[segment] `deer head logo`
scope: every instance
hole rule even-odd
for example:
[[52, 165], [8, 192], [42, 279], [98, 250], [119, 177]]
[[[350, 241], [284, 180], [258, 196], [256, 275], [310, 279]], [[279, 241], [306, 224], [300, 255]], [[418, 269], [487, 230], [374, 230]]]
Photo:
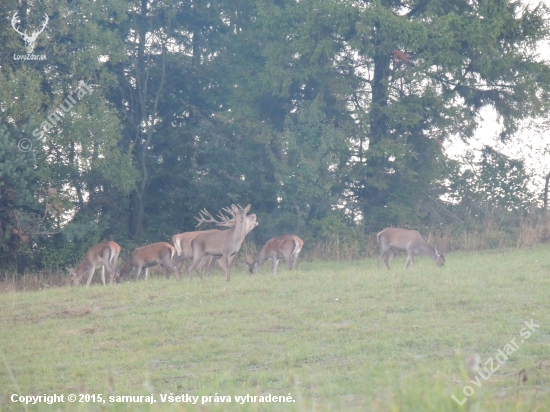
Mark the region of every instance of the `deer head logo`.
[[17, 33], [21, 35], [25, 43], [27, 53], [30, 54], [33, 52], [35, 46], [35, 42], [37, 38], [44, 30], [49, 20], [47, 14], [45, 14], [45, 19], [40, 30], [33, 31], [31, 35], [27, 35], [27, 31], [21, 32], [15, 25], [20, 22], [19, 17], [17, 12], [15, 12], [11, 20], [12, 26]]

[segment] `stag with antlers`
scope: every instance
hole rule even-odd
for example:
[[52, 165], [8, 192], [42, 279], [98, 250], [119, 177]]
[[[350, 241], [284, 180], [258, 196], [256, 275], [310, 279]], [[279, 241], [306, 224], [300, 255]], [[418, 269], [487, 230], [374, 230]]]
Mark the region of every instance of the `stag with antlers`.
[[213, 223], [220, 227], [227, 227], [230, 229], [219, 231], [206, 231], [197, 235], [191, 242], [191, 246], [193, 253], [193, 260], [188, 270], [192, 280], [192, 271], [196, 270], [202, 280], [202, 275], [198, 269], [198, 266], [205, 256], [222, 257], [222, 266], [226, 276], [226, 280], [230, 282], [230, 277], [231, 265], [235, 256], [240, 249], [246, 235], [249, 232], [247, 222], [246, 215], [250, 209], [250, 203], [245, 209], [240, 206], [231, 205], [231, 208], [223, 208], [225, 212], [231, 215], [231, 219], [221, 213], [218, 215], [220, 220], [216, 220], [206, 209], [200, 212], [200, 217], [195, 219], [199, 220], [198, 226], [204, 223]]

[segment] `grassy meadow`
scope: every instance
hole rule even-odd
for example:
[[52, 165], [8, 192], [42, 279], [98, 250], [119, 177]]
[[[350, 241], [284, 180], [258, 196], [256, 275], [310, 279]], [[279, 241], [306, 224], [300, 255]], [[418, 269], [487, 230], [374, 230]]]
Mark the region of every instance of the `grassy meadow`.
[[[549, 411], [550, 407], [550, 245], [541, 245], [534, 248], [448, 254], [446, 265], [438, 269], [430, 259], [419, 257], [415, 268], [404, 270], [405, 256], [402, 252], [394, 259], [392, 271], [377, 270], [375, 259], [339, 262], [302, 262], [298, 272], [288, 272], [282, 262], [275, 278], [268, 262], [253, 277], [237, 265], [228, 284], [220, 270], [204, 280], [167, 279], [159, 275], [148, 280], [105, 287], [95, 282], [90, 288], [69, 286], [36, 291], [0, 293], [0, 411], [33, 410], [316, 411]], [[102, 394], [102, 398], [126, 395], [154, 395], [155, 403], [72, 403], [25, 405], [10, 402], [12, 394], [40, 395], [51, 394]], [[494, 359], [494, 374], [476, 385], [475, 375], [465, 363], [475, 355], [490, 368], [489, 357]], [[234, 397], [248, 394], [252, 396], [291, 396], [294, 403], [236, 402]], [[198, 404], [161, 402], [161, 395], [199, 395]], [[505, 363], [498, 365], [496, 355], [515, 338], [516, 348]], [[536, 325], [529, 337], [519, 335], [531, 318]], [[231, 402], [215, 403], [214, 396], [231, 396]], [[213, 395], [212, 401], [201, 405], [203, 396]], [[466, 400], [460, 407], [451, 396]]]

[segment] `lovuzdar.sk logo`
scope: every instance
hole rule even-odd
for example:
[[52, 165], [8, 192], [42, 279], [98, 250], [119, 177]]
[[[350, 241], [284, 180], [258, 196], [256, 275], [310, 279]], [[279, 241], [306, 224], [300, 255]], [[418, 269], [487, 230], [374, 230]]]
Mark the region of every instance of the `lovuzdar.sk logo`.
[[25, 55], [18, 55], [14, 54], [14, 60], [46, 60], [46, 55], [37, 55], [33, 54], [35, 43], [39, 35], [43, 32], [46, 27], [48, 23], [49, 19], [47, 14], [44, 15], [44, 20], [39, 30], [33, 30], [31, 34], [27, 34], [27, 30], [23, 31], [16, 25], [20, 23], [20, 19], [16, 10], [11, 20], [11, 23], [14, 30], [21, 36], [24, 41], [27, 54]]

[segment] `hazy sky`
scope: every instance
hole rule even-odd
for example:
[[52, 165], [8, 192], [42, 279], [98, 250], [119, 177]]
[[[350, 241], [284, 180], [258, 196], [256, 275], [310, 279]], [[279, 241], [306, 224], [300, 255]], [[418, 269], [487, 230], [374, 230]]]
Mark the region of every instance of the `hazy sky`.
[[[464, 154], [466, 150], [479, 150], [485, 145], [491, 146], [508, 156], [524, 160], [526, 168], [532, 177], [532, 188], [540, 192], [544, 185], [544, 178], [550, 171], [550, 124], [544, 127], [544, 121], [550, 123], [550, 119], [537, 119], [533, 121], [525, 121], [519, 129], [518, 133], [505, 144], [501, 143], [498, 138], [501, 128], [497, 118], [495, 110], [491, 107], [486, 107], [481, 112], [482, 124], [477, 130], [474, 137], [466, 144], [457, 138], [451, 139], [445, 146], [447, 154], [452, 158], [456, 158]], [[550, 63], [550, 39], [539, 45], [538, 51], [539, 59]], [[531, 5], [538, 4], [538, 1], [527, 0], [523, 2]], [[550, 0], [544, 0], [543, 3], [550, 5]]]
[[487, 107], [482, 110], [481, 115], [483, 121], [472, 139], [465, 143], [456, 137], [448, 141], [445, 145], [446, 153], [452, 158], [459, 158], [468, 150], [478, 151], [485, 145], [491, 146], [509, 157], [524, 160], [526, 169], [532, 177], [532, 189], [541, 192], [544, 186], [544, 178], [550, 171], [550, 124], [545, 127], [544, 122], [550, 123], [550, 119], [538, 119], [525, 121], [519, 129], [518, 133], [511, 138], [505, 143], [500, 142], [498, 136], [501, 130], [495, 111], [492, 107]]

